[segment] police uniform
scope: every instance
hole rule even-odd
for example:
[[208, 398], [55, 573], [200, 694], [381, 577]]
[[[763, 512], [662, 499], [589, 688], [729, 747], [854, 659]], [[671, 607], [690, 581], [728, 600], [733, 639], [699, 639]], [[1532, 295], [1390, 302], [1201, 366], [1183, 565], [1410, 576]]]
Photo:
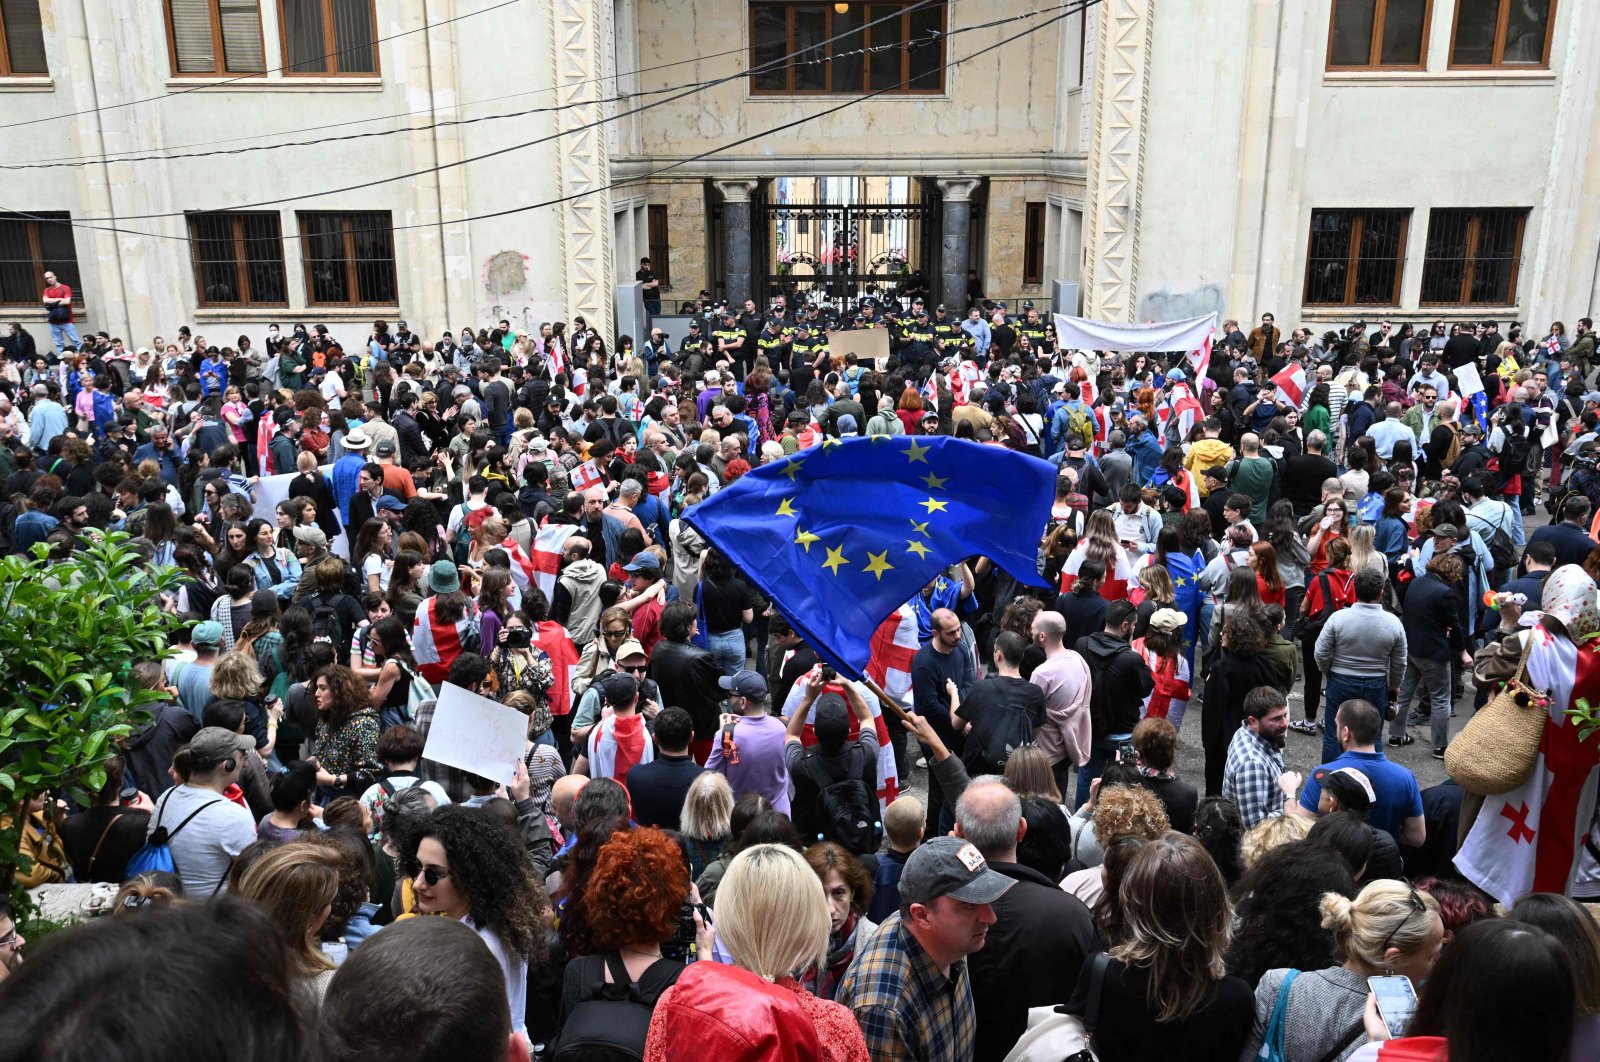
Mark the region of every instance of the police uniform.
[[1027, 302], [1024, 307], [1025, 312], [1023, 320], [1017, 323], [1015, 329], [1019, 336], [1026, 335], [1036, 352], [1043, 352], [1045, 340], [1045, 323], [1038, 315], [1031, 302]]
[[951, 338], [959, 338], [962, 332], [960, 322], [952, 318], [946, 316], [946, 307], [941, 304], [936, 311], [936, 316], [930, 321], [937, 339], [948, 342]]
[[782, 364], [782, 351], [786, 341], [773, 322], [768, 322], [758, 337], [756, 343], [756, 355], [765, 358], [770, 367], [775, 368]]
[[902, 365], [912, 364], [931, 363], [935, 360], [935, 334], [932, 326], [927, 319], [926, 310], [922, 312], [901, 330], [898, 356]]
[[[729, 358], [736, 372], [745, 359], [746, 332], [736, 321], [730, 320], [731, 314], [723, 317], [723, 322], [712, 334], [717, 354]], [[725, 351], [720, 346], [725, 342], [729, 345]]]

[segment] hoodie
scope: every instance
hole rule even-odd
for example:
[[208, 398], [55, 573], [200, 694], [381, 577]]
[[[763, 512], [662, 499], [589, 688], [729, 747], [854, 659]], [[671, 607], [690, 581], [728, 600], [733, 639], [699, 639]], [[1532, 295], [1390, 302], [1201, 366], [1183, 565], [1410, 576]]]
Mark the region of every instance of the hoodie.
[[1088, 665], [1092, 676], [1090, 714], [1093, 738], [1098, 741], [1110, 735], [1131, 733], [1139, 721], [1142, 704], [1154, 687], [1154, 679], [1147, 665], [1126, 641], [1104, 630], [1079, 639], [1074, 647]]
[[566, 565], [558, 578], [552, 615], [565, 626], [575, 645], [581, 648], [595, 639], [600, 612], [599, 590], [605, 579], [605, 569], [597, 562], [589, 558], [583, 558]]

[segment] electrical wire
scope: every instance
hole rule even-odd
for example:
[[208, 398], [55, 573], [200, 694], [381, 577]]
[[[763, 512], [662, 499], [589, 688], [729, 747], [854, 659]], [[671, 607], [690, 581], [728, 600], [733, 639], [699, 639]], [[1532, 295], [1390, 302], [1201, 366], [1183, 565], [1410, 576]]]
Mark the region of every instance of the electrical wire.
[[[209, 81], [188, 88], [106, 105], [0, 125], [0, 130], [17, 128], [89, 114], [96, 114], [188, 94], [219, 89], [241, 81], [261, 79], [271, 74], [284, 72], [287, 67], [278, 67], [260, 72], [253, 72], [217, 81]], [[402, 37], [447, 25], [516, 4], [522, 0], [502, 0], [502, 2], [444, 20], [376, 39], [369, 43], [340, 49], [312, 58], [301, 60], [296, 66], [303, 66], [350, 52], [376, 49], [378, 45]]]
[[[453, 219], [450, 224], [460, 224], [498, 218], [559, 205], [602, 192], [653, 179], [677, 169], [774, 134], [785, 131], [903, 88], [918, 78], [910, 77], [897, 83], [847, 100], [835, 106], [758, 132], [645, 173], [553, 199], [503, 210]], [[1054, 11], [1060, 12], [1047, 20], [946, 64], [946, 69], [956, 67], [1037, 32], [1097, 4], [1101, 0], [1069, 0], [1055, 7], [993, 21], [983, 25], [989, 28]], [[163, 239], [187, 243], [194, 242], [191, 236], [148, 232], [90, 223], [106, 219], [66, 219], [46, 217], [19, 211], [5, 211], [13, 216], [34, 221], [154, 239]], [[439, 227], [437, 221], [351, 231], [355, 233], [374, 232], [392, 232]], [[306, 234], [296, 233], [280, 237], [286, 240], [303, 240], [309, 238]], [[180, 214], [148, 215], [148, 217], [184, 216]], [[626, 116], [619, 115], [596, 124]]]

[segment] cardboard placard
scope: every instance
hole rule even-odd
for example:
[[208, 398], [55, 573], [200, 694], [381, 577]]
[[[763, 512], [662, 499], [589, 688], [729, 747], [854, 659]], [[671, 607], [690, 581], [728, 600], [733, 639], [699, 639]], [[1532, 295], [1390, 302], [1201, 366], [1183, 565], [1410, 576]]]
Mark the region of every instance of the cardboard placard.
[[520, 712], [446, 682], [440, 689], [423, 751], [424, 758], [507, 784], [514, 778], [516, 763], [524, 756], [528, 719]]

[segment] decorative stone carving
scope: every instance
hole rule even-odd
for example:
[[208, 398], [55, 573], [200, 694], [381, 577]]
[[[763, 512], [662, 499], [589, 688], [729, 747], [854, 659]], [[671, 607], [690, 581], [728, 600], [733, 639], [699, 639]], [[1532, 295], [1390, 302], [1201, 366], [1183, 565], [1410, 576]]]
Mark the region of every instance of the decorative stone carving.
[[1094, 123], [1088, 171], [1086, 234], [1088, 269], [1084, 312], [1098, 319], [1132, 321], [1138, 297], [1137, 276], [1141, 186], [1149, 84], [1147, 64], [1152, 45], [1154, 0], [1103, 0], [1098, 6], [1099, 39], [1095, 50]]
[[613, 334], [614, 294], [611, 239], [612, 205], [608, 137], [606, 127], [581, 128], [602, 119], [605, 83], [594, 78], [594, 71], [603, 69], [611, 42], [611, 0], [552, 0], [552, 65], [558, 102], [570, 108], [556, 111], [556, 127], [563, 136], [555, 153], [562, 197], [575, 196], [558, 209], [567, 311], [574, 315], [582, 314], [589, 325], [608, 338]]

